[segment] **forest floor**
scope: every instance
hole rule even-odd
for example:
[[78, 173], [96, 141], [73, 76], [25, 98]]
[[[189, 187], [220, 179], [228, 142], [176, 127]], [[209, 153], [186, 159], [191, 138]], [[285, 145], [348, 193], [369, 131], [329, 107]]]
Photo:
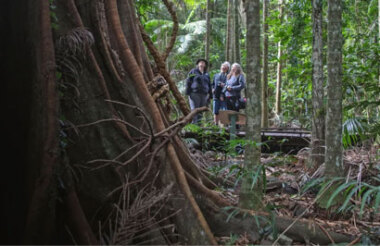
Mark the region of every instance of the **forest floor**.
[[[310, 170], [307, 166], [308, 152], [306, 148], [293, 155], [288, 155], [276, 153], [272, 154], [262, 154], [261, 162], [265, 168], [266, 178], [266, 193], [263, 201], [267, 211], [273, 211], [276, 215], [290, 217], [296, 219], [308, 219], [314, 221], [329, 237], [328, 232], [335, 232], [344, 234], [356, 239], [351, 245], [355, 244], [366, 245], [380, 244], [380, 208], [374, 209], [374, 205], [380, 201], [380, 151], [379, 146], [367, 148], [357, 147], [345, 151], [344, 160], [345, 176], [341, 181], [342, 189], [336, 197], [341, 201], [336, 205], [325, 209], [315, 200], [321, 187], [321, 183], [312, 186], [311, 182], [323, 177], [324, 165], [317, 170]], [[244, 159], [244, 154], [231, 156], [215, 152], [206, 152], [201, 159], [198, 151], [193, 151], [193, 155], [203, 167], [207, 168], [214, 177], [222, 178], [230, 181], [231, 187], [220, 187], [220, 191], [236, 206], [239, 202], [239, 189]], [[239, 245], [255, 244], [259, 242], [250, 242], [246, 235], [232, 235], [228, 237], [218, 237], [219, 243], [225, 245]], [[313, 245], [303, 242], [298, 242], [281, 234], [278, 244], [295, 245]], [[274, 243], [273, 233], [268, 233], [258, 244], [270, 244]], [[342, 212], [337, 211], [347, 199], [346, 209]], [[372, 189], [374, 191], [366, 197], [365, 193]], [[358, 186], [356, 192], [349, 193]]]

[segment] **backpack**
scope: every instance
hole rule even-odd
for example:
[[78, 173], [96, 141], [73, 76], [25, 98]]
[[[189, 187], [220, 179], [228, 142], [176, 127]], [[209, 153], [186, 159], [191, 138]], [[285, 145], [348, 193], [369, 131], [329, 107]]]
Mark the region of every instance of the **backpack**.
[[[246, 104], [247, 98], [245, 97], [241, 97], [241, 94], [238, 98], [237, 102], [238, 101], [237, 105], [238, 103], [238, 108], [240, 109], [244, 109], [246, 108]], [[236, 84], [239, 84], [240, 82], [240, 76], [242, 75], [239, 75], [238, 80], [237, 78]]]
[[247, 101], [246, 97], [239, 97], [238, 101], [239, 107], [239, 109], [245, 109], [246, 107], [246, 101]]

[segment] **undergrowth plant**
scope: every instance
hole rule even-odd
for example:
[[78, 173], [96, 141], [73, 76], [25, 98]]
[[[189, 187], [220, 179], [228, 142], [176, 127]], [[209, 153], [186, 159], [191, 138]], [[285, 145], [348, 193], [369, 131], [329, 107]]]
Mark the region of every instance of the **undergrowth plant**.
[[[328, 198], [325, 205], [327, 210], [329, 208], [334, 204], [338, 205], [335, 212], [342, 213], [359, 209], [359, 216], [362, 217], [364, 210], [366, 206], [373, 209], [376, 214], [380, 212], [380, 185], [374, 185], [364, 182], [359, 182], [356, 180], [346, 180], [346, 178], [341, 177], [337, 177], [332, 179], [321, 178], [313, 180], [305, 185], [302, 190], [303, 194], [312, 189], [318, 190], [318, 194], [316, 200], [320, 198], [322, 193], [323, 193], [333, 185], [334, 185], [335, 189]], [[375, 183], [380, 184], [380, 177], [372, 177]], [[356, 203], [351, 201], [353, 200], [360, 201], [360, 206]], [[338, 200], [338, 196], [343, 198]]]

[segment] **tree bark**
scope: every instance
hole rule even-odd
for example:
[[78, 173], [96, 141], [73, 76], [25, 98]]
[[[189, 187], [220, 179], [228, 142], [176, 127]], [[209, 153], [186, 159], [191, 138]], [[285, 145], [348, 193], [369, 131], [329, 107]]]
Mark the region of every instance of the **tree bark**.
[[[186, 166], [197, 187], [203, 183], [202, 190], [212, 192], [215, 199], [219, 194], [207, 189], [213, 184], [202, 173], [184, 150], [183, 144], [176, 135], [183, 124], [174, 125], [166, 129], [169, 123], [163, 114], [160, 104], [155, 102], [147, 84], [153, 76], [137, 26], [133, 4], [120, 1], [57, 0], [53, 3], [56, 7], [52, 9], [58, 20], [52, 36], [49, 1], [25, 2], [19, 10], [12, 1], [6, 1], [1, 9], [2, 16], [8, 25], [13, 22], [14, 31], [2, 41], [8, 49], [4, 54], [10, 61], [4, 74], [10, 99], [15, 96], [21, 99], [5, 112], [18, 123], [9, 125], [9, 129], [20, 134], [8, 139], [16, 142], [10, 148], [10, 153], [14, 153], [14, 159], [23, 162], [8, 175], [7, 181], [18, 182], [12, 188], [5, 184], [5, 188], [20, 194], [17, 198], [7, 195], [10, 204], [3, 207], [10, 213], [5, 219], [9, 244], [70, 244], [72, 239], [81, 244], [97, 244], [93, 231], [99, 231], [98, 222], [104, 222], [109, 216], [108, 212], [119, 199], [115, 196], [122, 185], [128, 184], [135, 189], [147, 186], [158, 189], [168, 182], [178, 181], [179, 186], [172, 192], [185, 195], [176, 202], [189, 208], [176, 215], [176, 221], [182, 221], [194, 225], [191, 231], [181, 230], [181, 235], [191, 244], [217, 244], [212, 233], [190, 190], [182, 165]], [[172, 179], [157, 179], [157, 175], [164, 176], [165, 171], [173, 173]], [[63, 161], [63, 156], [67, 157], [70, 166], [57, 165]], [[167, 162], [172, 165], [166, 170], [159, 168]], [[63, 214], [69, 215], [59, 221], [55, 217]], [[154, 148], [166, 145], [167, 156], [164, 150]], [[179, 161], [177, 150], [182, 156], [183, 164]], [[60, 78], [56, 78], [56, 67], [60, 73]], [[19, 74], [20, 64], [23, 68], [23, 75]], [[135, 193], [130, 193], [131, 198], [135, 198]], [[61, 117], [61, 130], [58, 122]], [[185, 212], [188, 219], [183, 220]]]
[[[377, 36], [378, 40], [379, 46], [380, 44], [380, 0], [378, 0], [378, 38]], [[378, 66], [378, 85], [380, 88], [380, 63]], [[378, 106], [376, 109], [376, 113], [378, 118], [380, 117], [380, 110]], [[378, 100], [380, 100], [380, 94], [378, 97]]]
[[325, 153], [326, 173], [327, 177], [334, 177], [342, 175], [342, 163], [343, 165], [342, 148], [342, 46], [343, 42], [342, 31], [342, 8], [340, 0], [329, 0], [328, 3], [328, 74], [327, 97], [326, 133], [326, 148]]
[[266, 128], [268, 127], [268, 44], [268, 23], [267, 23], [269, 4], [270, 4], [269, 0], [264, 0], [263, 3], [263, 40], [264, 38], [263, 45], [263, 69], [262, 88], [261, 92], [262, 104], [261, 103], [262, 110], [261, 127]]
[[206, 38], [205, 43], [206, 41], [205, 50], [205, 58], [208, 62], [209, 60], [210, 42], [211, 28], [211, 0], [207, 0], [206, 15]]
[[234, 8], [233, 6], [234, 12], [234, 21], [233, 19], [234, 25], [234, 42], [233, 50], [234, 54], [233, 57], [234, 57], [233, 61], [240, 64], [240, 33], [241, 31], [239, 17], [239, 9], [240, 1], [238, 0], [234, 0]]
[[232, 23], [233, 11], [233, 0], [228, 0], [227, 12], [227, 16], [226, 41], [225, 60], [230, 61], [231, 61], [232, 57], [232, 37], [233, 33], [232, 29], [233, 21]]
[[246, 1], [247, 34], [246, 38], [247, 46], [247, 69], [247, 88], [246, 92], [247, 96], [247, 103], [246, 112], [247, 118], [246, 133], [246, 139], [248, 143], [245, 148], [244, 167], [244, 174], [240, 194], [239, 203], [242, 208], [257, 209], [261, 208], [263, 195], [262, 186], [262, 177], [261, 173], [253, 188], [252, 186], [254, 173], [259, 171], [261, 150], [260, 146], [261, 138], [261, 91], [260, 56], [260, 0]]
[[313, 106], [312, 129], [311, 152], [311, 167], [317, 169], [324, 161], [324, 156], [325, 148], [324, 150], [325, 128], [325, 107], [323, 101], [324, 96], [323, 81], [323, 50], [322, 27], [322, 0], [313, 0], [313, 50], [312, 61], [313, 67], [312, 74], [313, 78], [312, 83], [312, 102]]
[[[281, 114], [282, 111], [281, 106], [281, 97], [282, 77], [282, 64], [283, 66], [282, 57], [282, 52], [281, 39], [278, 43], [278, 51], [277, 60], [278, 58], [277, 67], [277, 75], [276, 88], [275, 107], [275, 111], [277, 115]], [[283, 0], [279, 0], [279, 7], [280, 15], [279, 17], [282, 24], [283, 18]]]
[[[58, 93], [56, 85], [56, 77], [54, 47], [50, 23], [50, 11], [48, 2], [41, 0], [32, 4], [28, 3], [29, 11], [29, 23], [35, 24], [31, 26], [30, 32], [34, 34], [31, 41], [33, 46], [32, 53], [36, 54], [34, 59], [35, 65], [33, 73], [30, 80], [34, 82], [36, 88], [32, 93], [38, 98], [34, 98], [30, 103], [34, 103], [33, 118], [36, 117], [32, 125], [34, 129], [30, 131], [30, 135], [37, 137], [36, 142], [40, 145], [34, 146], [30, 141], [30, 158], [35, 155], [35, 163], [27, 168], [29, 171], [29, 187], [31, 196], [28, 202], [28, 211], [25, 228], [24, 243], [31, 244], [49, 244], [52, 239], [52, 234], [55, 229], [55, 207], [56, 201], [53, 194], [57, 191], [53, 188], [55, 182], [53, 170], [57, 168], [59, 161], [58, 122]], [[42, 110], [37, 110], [40, 105]]]

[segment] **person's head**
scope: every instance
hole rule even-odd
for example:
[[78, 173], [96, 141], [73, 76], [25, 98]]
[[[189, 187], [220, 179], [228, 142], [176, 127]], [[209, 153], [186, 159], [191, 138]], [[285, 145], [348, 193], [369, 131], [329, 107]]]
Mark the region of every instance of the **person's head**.
[[207, 66], [208, 64], [207, 60], [203, 59], [198, 59], [196, 63], [198, 69], [202, 72], [206, 71], [207, 70]]
[[229, 77], [229, 79], [232, 75], [237, 76], [241, 74], [243, 74], [242, 68], [241, 68], [240, 64], [236, 63], [234, 63], [231, 68], [231, 73], [230, 71]]
[[230, 63], [226, 61], [227, 62], [222, 63], [220, 70], [220, 71], [224, 73], [228, 73], [228, 72], [230, 68]]
[[234, 63], [231, 68], [231, 72], [235, 75], [239, 75], [243, 73], [242, 69], [240, 65], [241, 64], [235, 63]]

